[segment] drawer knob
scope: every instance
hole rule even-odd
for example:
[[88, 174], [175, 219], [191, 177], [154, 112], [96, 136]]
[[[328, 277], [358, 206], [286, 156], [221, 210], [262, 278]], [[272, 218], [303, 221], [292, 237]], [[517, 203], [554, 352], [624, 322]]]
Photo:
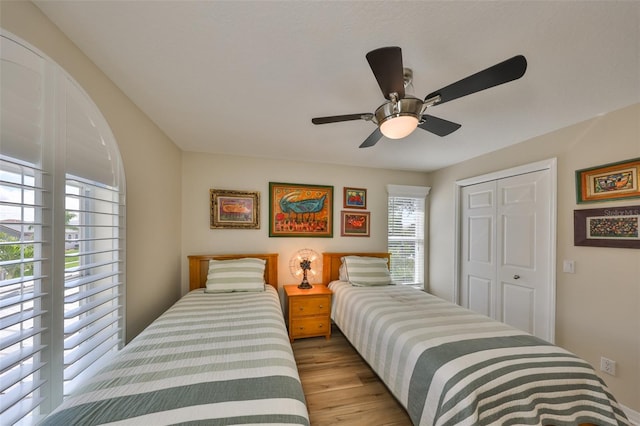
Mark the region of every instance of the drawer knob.
[[319, 308], [322, 309], [323, 307], [323, 305], [319, 305]]
[[319, 328], [322, 328], [323, 326], [323, 324], [321, 324], [320, 323]]

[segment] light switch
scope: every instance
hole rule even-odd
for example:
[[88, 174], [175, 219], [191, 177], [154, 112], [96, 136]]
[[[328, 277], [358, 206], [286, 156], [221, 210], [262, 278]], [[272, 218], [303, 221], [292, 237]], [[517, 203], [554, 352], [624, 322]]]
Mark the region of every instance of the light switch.
[[575, 264], [574, 260], [564, 260], [563, 263], [563, 272], [566, 273], [574, 274], [575, 272]]

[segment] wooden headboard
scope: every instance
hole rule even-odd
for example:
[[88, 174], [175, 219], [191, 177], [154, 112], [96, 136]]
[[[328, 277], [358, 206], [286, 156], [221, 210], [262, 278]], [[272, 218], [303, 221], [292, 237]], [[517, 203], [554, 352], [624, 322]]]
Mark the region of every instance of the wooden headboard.
[[386, 252], [350, 252], [348, 253], [323, 253], [323, 278], [322, 283], [326, 285], [335, 280], [339, 280], [339, 270], [341, 263], [341, 258], [344, 256], [361, 256], [385, 258], [390, 263], [390, 253]]
[[238, 254], [216, 255], [192, 255], [188, 256], [189, 262], [189, 287], [190, 291], [196, 289], [205, 287], [206, 283], [209, 265], [209, 260], [226, 260], [244, 258], [257, 258], [266, 260], [264, 275], [265, 282], [278, 289], [278, 253], [273, 254]]

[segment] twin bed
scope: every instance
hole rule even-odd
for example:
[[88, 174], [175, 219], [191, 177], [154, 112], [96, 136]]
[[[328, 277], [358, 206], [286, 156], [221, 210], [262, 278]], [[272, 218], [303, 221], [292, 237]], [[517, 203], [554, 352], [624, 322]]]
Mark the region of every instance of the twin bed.
[[[556, 346], [413, 288], [388, 284], [388, 253], [323, 253], [323, 282], [333, 290], [332, 319], [408, 412], [414, 425], [612, 425], [630, 424], [609, 390], [585, 361]], [[196, 425], [261, 424], [311, 424], [278, 297], [277, 254], [189, 256], [190, 292], [156, 320], [114, 357], [109, 363], [44, 420], [44, 425], [89, 425], [102, 424], [137, 425], [182, 424]]]
[[[181, 299], [120, 351], [109, 364], [71, 396], [53, 413], [45, 419], [44, 424], [57, 426], [109, 424], [128, 425], [195, 424], [210, 425], [248, 424], [284, 424], [309, 425], [307, 408], [284, 321], [277, 290], [277, 254], [256, 255], [189, 256], [191, 291]], [[222, 269], [240, 258], [260, 259], [264, 269], [262, 291], [226, 291], [238, 285], [237, 277], [244, 281], [244, 265], [230, 274], [220, 269], [215, 277], [226, 277], [212, 293], [205, 293], [210, 260], [218, 261]]]
[[332, 320], [405, 408], [415, 425], [578, 425], [583, 424], [619, 426], [629, 424], [619, 405], [589, 364], [565, 350], [528, 334], [413, 288], [389, 284], [390, 278], [386, 271], [389, 253], [323, 253], [323, 280], [333, 292]]

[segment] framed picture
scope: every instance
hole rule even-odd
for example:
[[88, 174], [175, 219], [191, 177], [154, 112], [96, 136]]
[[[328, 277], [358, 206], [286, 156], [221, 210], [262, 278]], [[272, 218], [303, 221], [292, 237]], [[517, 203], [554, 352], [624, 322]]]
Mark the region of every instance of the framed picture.
[[639, 233], [640, 215], [640, 204], [635, 206], [615, 207], [607, 208], [574, 210], [574, 245], [579, 246], [612, 247], [640, 249], [640, 237]]
[[577, 202], [580, 203], [616, 200], [621, 199], [636, 198], [640, 197], [640, 189], [638, 180], [640, 173], [640, 157], [622, 162], [606, 164], [601, 166], [576, 171], [576, 182]]
[[222, 190], [210, 189], [210, 202], [211, 216], [210, 229], [259, 229], [260, 205], [260, 196], [259, 192], [248, 192], [228, 190]]
[[269, 237], [333, 237], [333, 186], [269, 182]]
[[341, 211], [341, 236], [349, 236], [370, 237], [370, 212]]
[[344, 201], [343, 206], [344, 208], [361, 209], [366, 209], [367, 203], [367, 190], [362, 188], [356, 188], [344, 187], [344, 192], [343, 197]]

